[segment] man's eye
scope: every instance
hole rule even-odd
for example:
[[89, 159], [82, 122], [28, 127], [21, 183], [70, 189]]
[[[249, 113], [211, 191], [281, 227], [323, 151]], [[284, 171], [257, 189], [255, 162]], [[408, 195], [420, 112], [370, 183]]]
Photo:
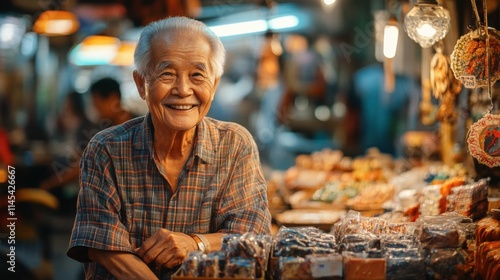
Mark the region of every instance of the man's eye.
[[202, 73], [196, 72], [197, 73], [193, 73], [192, 76], [193, 77], [197, 79], [201, 79], [205, 77], [204, 76]]

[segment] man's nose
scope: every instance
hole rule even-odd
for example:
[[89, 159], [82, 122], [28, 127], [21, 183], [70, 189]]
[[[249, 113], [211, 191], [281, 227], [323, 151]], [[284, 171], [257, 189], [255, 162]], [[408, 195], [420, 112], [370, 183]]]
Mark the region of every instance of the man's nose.
[[176, 89], [175, 93], [181, 96], [187, 96], [193, 94], [191, 82], [189, 78], [190, 77], [182, 76], [181, 76], [177, 78], [176, 83], [175, 89]]

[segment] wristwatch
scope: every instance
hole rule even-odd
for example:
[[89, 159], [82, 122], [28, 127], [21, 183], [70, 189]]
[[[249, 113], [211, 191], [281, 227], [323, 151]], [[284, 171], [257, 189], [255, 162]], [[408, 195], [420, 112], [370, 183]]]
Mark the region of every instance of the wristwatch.
[[206, 248], [205, 244], [197, 234], [189, 234], [195, 241], [197, 244], [199, 252], [200, 250], [203, 254], [204, 253], [206, 252]]

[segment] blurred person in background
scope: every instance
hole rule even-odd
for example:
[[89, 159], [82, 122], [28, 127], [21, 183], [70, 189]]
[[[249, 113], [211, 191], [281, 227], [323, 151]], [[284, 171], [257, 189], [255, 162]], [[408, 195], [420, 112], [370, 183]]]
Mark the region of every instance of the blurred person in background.
[[317, 106], [326, 104], [326, 81], [324, 75], [320, 58], [318, 54], [310, 45], [309, 39], [305, 36], [300, 34], [291, 34], [286, 38], [285, 45], [285, 51], [283, 54], [283, 75], [284, 91], [278, 109], [278, 121], [295, 131], [310, 133], [315, 127], [310, 125], [303, 127], [295, 127], [295, 119], [307, 119], [315, 122], [314, 110]]
[[65, 96], [62, 108], [56, 119], [56, 125], [52, 138], [52, 150], [54, 154], [54, 159], [50, 165], [53, 175], [44, 180], [40, 183], [39, 188], [49, 191], [55, 194], [60, 201], [60, 212], [74, 215], [75, 211], [76, 198], [78, 193], [79, 163], [82, 154], [88, 143], [95, 133], [99, 131], [95, 124], [93, 124], [85, 114], [85, 101], [83, 95], [73, 90]]
[[109, 76], [98, 80], [93, 83], [90, 88], [92, 103], [98, 114], [98, 126], [100, 130], [114, 125], [118, 125], [138, 116], [125, 109], [122, 105], [122, 95], [119, 82]]
[[101, 131], [90, 142], [82, 157], [80, 188], [76, 218], [67, 255], [85, 264], [86, 279], [169, 279], [192, 250], [206, 252], [221, 250], [223, 234], [252, 232], [256, 234], [271, 234], [271, 216], [268, 208], [267, 187], [262, 171], [257, 146], [251, 134], [241, 125], [206, 117], [224, 69], [225, 50], [219, 38], [205, 25], [199, 21], [183, 17], [172, 17], [149, 24], [143, 29], [134, 54], [136, 69], [133, 75], [139, 94], [146, 101], [149, 111], [146, 115]]

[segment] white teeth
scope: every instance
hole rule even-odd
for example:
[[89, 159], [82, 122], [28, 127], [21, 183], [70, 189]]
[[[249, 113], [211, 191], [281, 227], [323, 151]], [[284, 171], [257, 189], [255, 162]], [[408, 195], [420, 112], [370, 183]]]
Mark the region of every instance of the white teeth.
[[174, 109], [183, 110], [187, 110], [193, 108], [193, 106], [191, 105], [172, 105], [168, 106]]

